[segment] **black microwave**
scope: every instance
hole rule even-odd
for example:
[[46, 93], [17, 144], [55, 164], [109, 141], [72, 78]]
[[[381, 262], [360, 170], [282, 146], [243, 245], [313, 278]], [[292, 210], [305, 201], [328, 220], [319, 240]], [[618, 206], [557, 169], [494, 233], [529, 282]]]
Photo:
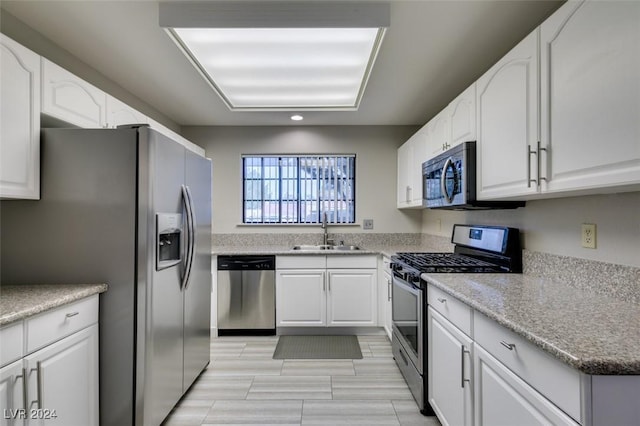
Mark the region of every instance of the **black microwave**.
[[438, 209], [463, 210], [494, 209], [505, 209], [521, 207], [525, 205], [525, 201], [484, 201], [476, 199], [476, 142], [470, 141], [453, 147], [439, 155], [424, 162], [422, 166], [423, 184], [423, 207]]

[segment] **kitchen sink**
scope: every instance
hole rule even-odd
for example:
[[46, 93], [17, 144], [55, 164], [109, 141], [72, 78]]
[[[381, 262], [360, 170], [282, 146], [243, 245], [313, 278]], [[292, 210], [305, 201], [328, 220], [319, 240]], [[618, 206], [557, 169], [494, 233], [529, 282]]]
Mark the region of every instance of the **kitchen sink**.
[[333, 246], [327, 245], [297, 245], [293, 247], [293, 250], [307, 251], [326, 250], [330, 249]]
[[297, 245], [293, 247], [293, 250], [308, 251], [328, 250], [351, 251], [356, 250], [360, 250], [360, 247], [351, 245]]

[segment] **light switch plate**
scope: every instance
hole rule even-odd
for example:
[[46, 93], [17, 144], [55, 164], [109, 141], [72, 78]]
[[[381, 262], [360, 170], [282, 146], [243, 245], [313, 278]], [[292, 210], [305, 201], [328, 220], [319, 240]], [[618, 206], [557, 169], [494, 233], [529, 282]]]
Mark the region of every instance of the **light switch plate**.
[[363, 229], [368, 230], [374, 229], [373, 228], [373, 219], [364, 219], [363, 222]]

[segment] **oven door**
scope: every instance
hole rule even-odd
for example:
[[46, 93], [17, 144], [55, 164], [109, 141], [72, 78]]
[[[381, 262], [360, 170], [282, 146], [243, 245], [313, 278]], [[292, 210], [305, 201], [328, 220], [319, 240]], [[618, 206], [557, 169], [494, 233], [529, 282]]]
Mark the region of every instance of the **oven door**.
[[392, 299], [392, 326], [394, 333], [399, 339], [411, 361], [421, 375], [423, 374], [423, 350], [425, 342], [423, 332], [423, 313], [424, 291], [408, 283], [395, 275], [393, 276]]

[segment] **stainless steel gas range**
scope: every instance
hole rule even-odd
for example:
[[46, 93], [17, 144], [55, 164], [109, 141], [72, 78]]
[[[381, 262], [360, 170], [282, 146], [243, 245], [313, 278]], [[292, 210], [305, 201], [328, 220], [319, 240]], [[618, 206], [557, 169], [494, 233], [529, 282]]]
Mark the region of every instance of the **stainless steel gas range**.
[[451, 242], [455, 244], [453, 253], [399, 253], [391, 258], [391, 266], [393, 275], [392, 298], [392, 346], [394, 357], [423, 415], [435, 415], [428, 401], [427, 387], [427, 328], [426, 324], [427, 312], [426, 284], [419, 276], [424, 273], [497, 273], [522, 272], [519, 230], [514, 228], [477, 225], [454, 225]]

